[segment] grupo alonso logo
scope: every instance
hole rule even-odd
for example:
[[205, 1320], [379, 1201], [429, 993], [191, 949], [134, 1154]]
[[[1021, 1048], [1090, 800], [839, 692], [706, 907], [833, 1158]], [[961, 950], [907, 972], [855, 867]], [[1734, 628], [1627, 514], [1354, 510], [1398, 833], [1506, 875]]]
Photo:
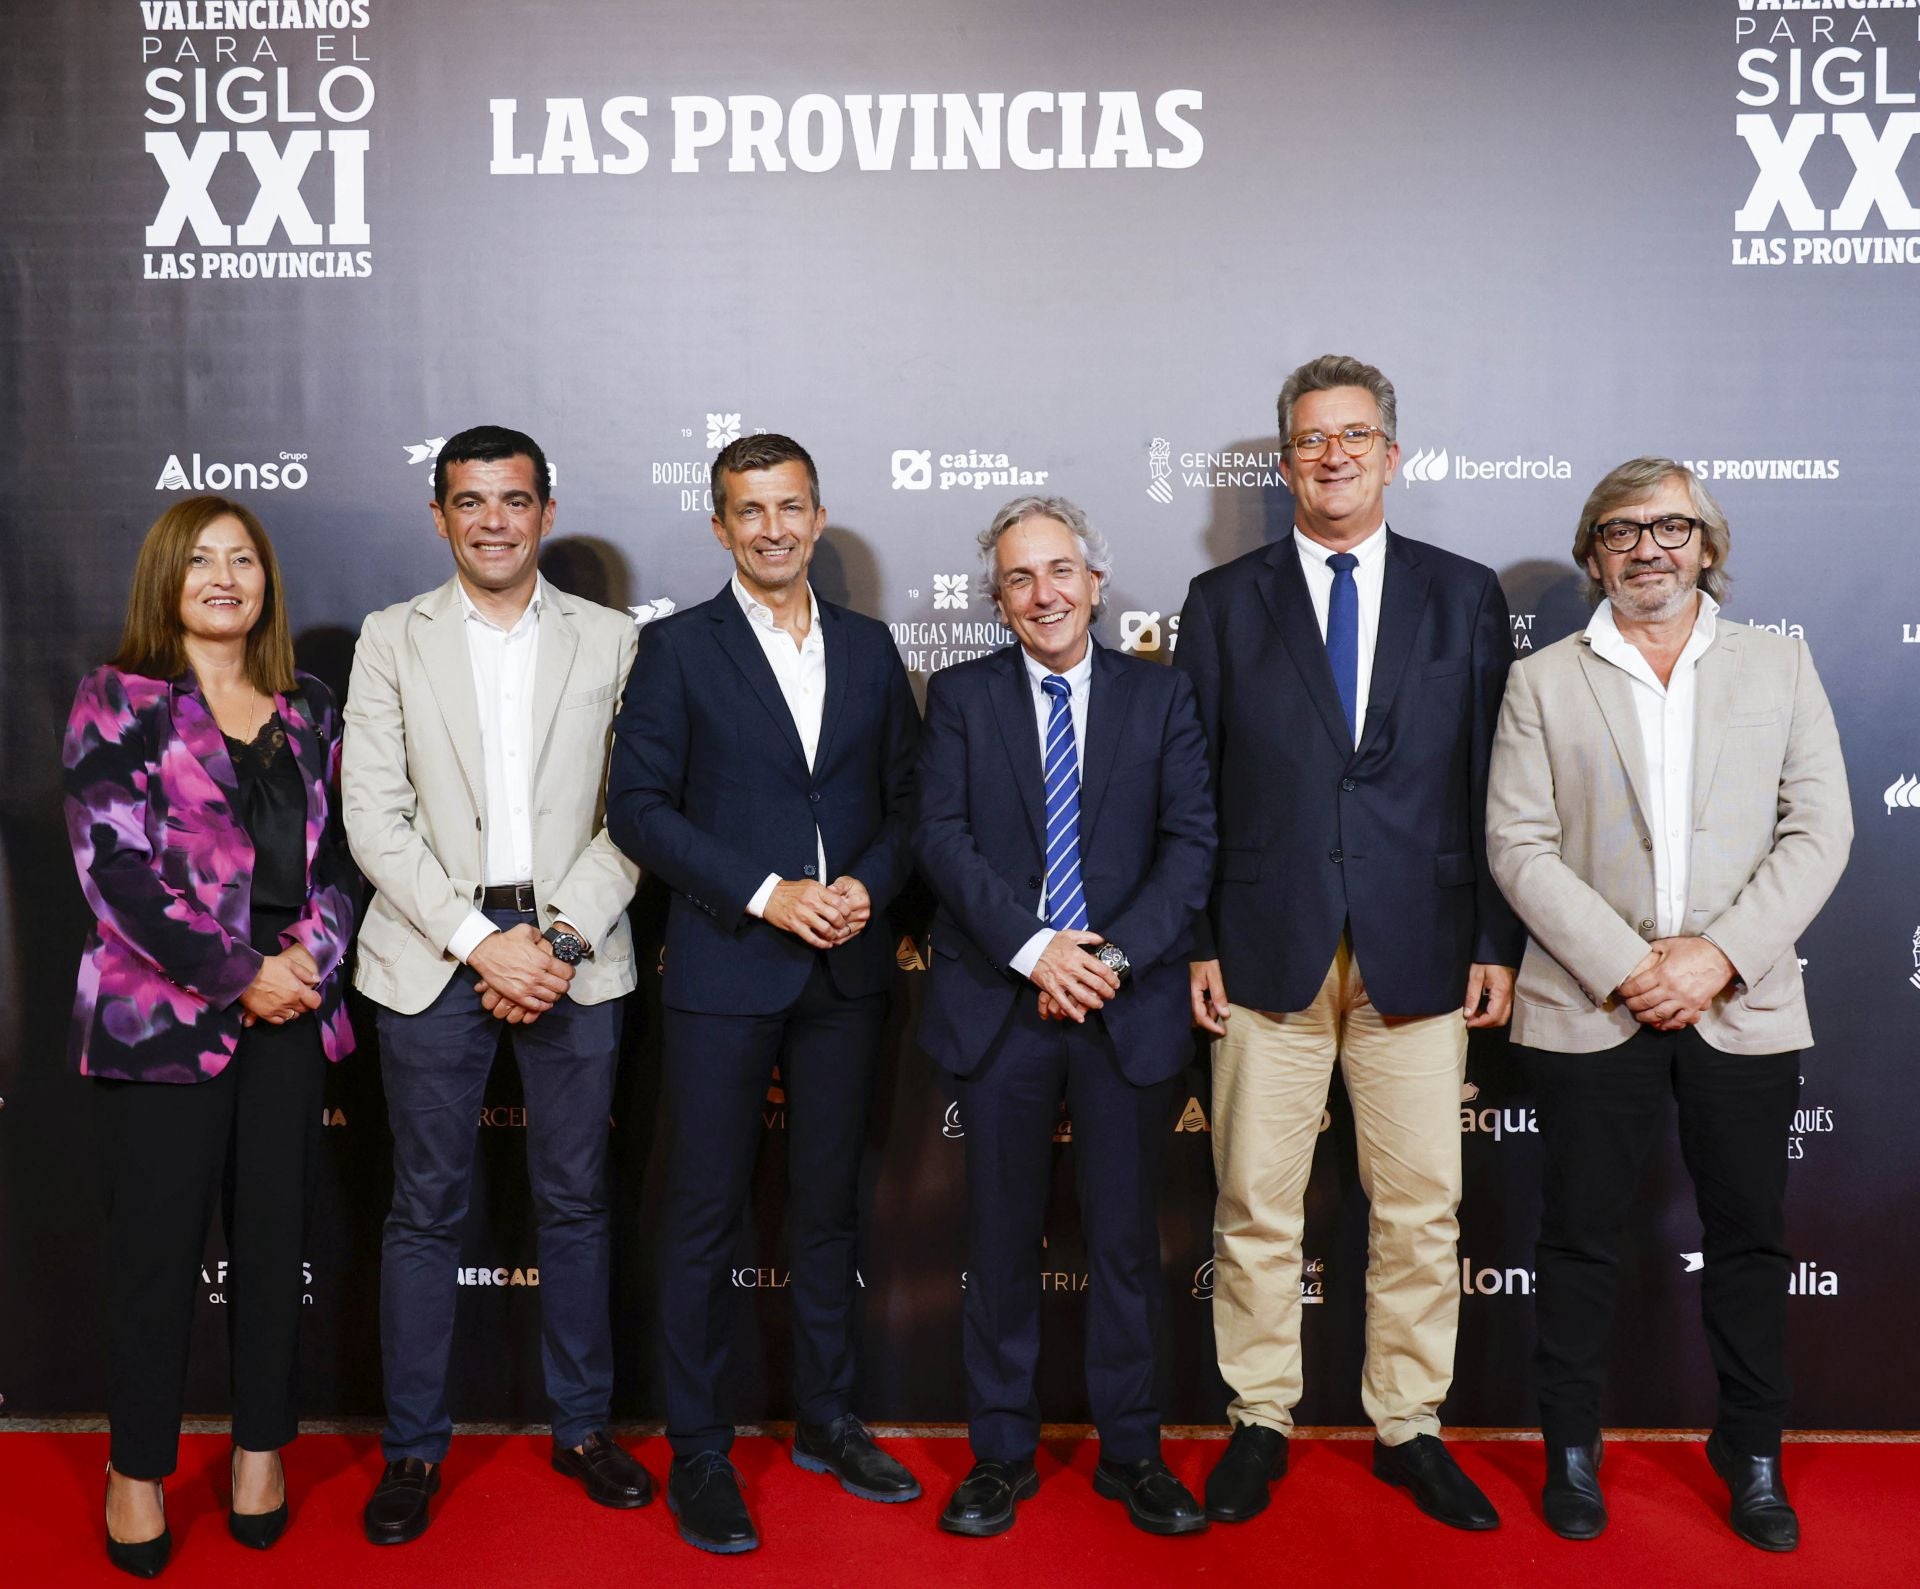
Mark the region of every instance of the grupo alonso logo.
[[221, 492], [231, 490], [300, 490], [308, 483], [307, 452], [280, 451], [274, 459], [259, 461], [206, 461], [195, 451], [184, 464], [179, 454], [169, 455], [156, 481], [155, 491]]

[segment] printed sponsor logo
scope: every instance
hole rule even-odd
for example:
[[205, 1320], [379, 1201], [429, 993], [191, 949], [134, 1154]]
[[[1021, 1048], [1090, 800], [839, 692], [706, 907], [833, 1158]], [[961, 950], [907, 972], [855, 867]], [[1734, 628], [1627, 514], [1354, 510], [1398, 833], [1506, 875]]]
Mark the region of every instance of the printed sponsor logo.
[[402, 446], [407, 455], [407, 462], [410, 467], [426, 461], [436, 461], [447, 438], [443, 437], [425, 438], [421, 443], [407, 443]]
[[1451, 453], [1445, 447], [1418, 450], [1402, 464], [1399, 474], [1408, 483], [1438, 484], [1450, 480], [1461, 482], [1494, 482], [1568, 480], [1572, 478], [1570, 462], [1550, 453], [1543, 457], [1516, 454], [1506, 458], [1473, 458], [1459, 452]]
[[737, 441], [741, 433], [741, 414], [737, 412], [729, 413], [708, 412], [705, 416], [707, 449], [716, 452]]
[[144, 146], [165, 186], [144, 232], [141, 274], [145, 280], [346, 279], [369, 277], [374, 269], [364, 178], [373, 139], [364, 123], [375, 102], [369, 35], [374, 0], [139, 0], [140, 60], [145, 69]]
[[1501, 1268], [1489, 1266], [1475, 1267], [1470, 1257], [1462, 1256], [1460, 1262], [1462, 1296], [1527, 1296], [1533, 1293], [1535, 1282], [1534, 1271], [1521, 1265]]
[[345, 1128], [348, 1123], [346, 1114], [343, 1109], [323, 1107], [321, 1112], [323, 1128]]
[[[1817, 1261], [1801, 1260], [1795, 1264], [1788, 1277], [1787, 1292], [1789, 1296], [1816, 1297], [1839, 1296], [1839, 1278], [1836, 1271], [1824, 1268]], [[1695, 1273], [1703, 1271], [1705, 1266], [1704, 1255], [1701, 1251], [1687, 1251], [1679, 1254], [1683, 1264], [1683, 1273]]]
[[933, 576], [933, 606], [935, 610], [964, 610], [968, 608], [970, 576], [966, 573], [938, 574]]
[[1122, 652], [1142, 654], [1159, 654], [1163, 649], [1170, 658], [1177, 649], [1181, 614], [1176, 612], [1163, 619], [1160, 611], [1129, 610], [1121, 613], [1118, 620], [1118, 636]]
[[524, 1129], [527, 1125], [527, 1109], [522, 1105], [483, 1105], [479, 1112], [479, 1123], [485, 1128], [513, 1128]]
[[676, 602], [670, 597], [657, 597], [648, 601], [627, 607], [634, 620], [636, 628], [641, 627], [654, 620], [668, 615], [675, 611], [677, 606]]
[[1162, 506], [1169, 505], [1174, 498], [1170, 479], [1172, 472], [1170, 443], [1164, 437], [1155, 437], [1150, 444], [1148, 462], [1150, 482], [1146, 492], [1149, 498]]
[[1911, 986], [1920, 991], [1920, 926], [1917, 926], [1912, 939], [1912, 961], [1913, 969], [1908, 979]]
[[[1734, 31], [1739, 82], [1733, 128], [1751, 156], [1753, 173], [1744, 199], [1733, 213], [1729, 261], [1736, 266], [1896, 266], [1920, 263], [1920, 214], [1901, 175], [1902, 161], [1920, 126], [1913, 87], [1916, 34], [1889, 19], [1856, 13], [1913, 8], [1906, 0], [1791, 5], [1742, 0]], [[1786, 10], [1844, 15], [1779, 15]]]
[[1190, 1097], [1176, 1124], [1175, 1129], [1177, 1133], [1211, 1133], [1210, 1122], [1196, 1095]]
[[896, 948], [896, 967], [903, 972], [924, 972], [928, 969], [926, 961], [911, 935], [903, 935]]
[[200, 452], [192, 452], [186, 464], [177, 453], [169, 455], [155, 483], [155, 491], [188, 491], [199, 492], [300, 490], [308, 483], [307, 452], [281, 451], [275, 459], [257, 462], [204, 461]]
[[1717, 481], [1813, 481], [1838, 480], [1841, 474], [1841, 462], [1836, 458], [1715, 458], [1685, 460], [1687, 466], [1704, 480]]
[[531, 1266], [510, 1268], [503, 1266], [460, 1266], [456, 1268], [457, 1283], [462, 1286], [485, 1287], [536, 1287], [541, 1283], [538, 1267]]
[[1510, 617], [1512, 632], [1513, 647], [1516, 654], [1527, 652], [1534, 649], [1534, 633], [1535, 613], [1512, 613]]
[[[1302, 1260], [1300, 1286], [1302, 1305], [1320, 1305], [1326, 1301], [1326, 1272], [1324, 1259], [1309, 1257]], [[1197, 1300], [1211, 1300], [1215, 1294], [1216, 1269], [1214, 1259], [1210, 1257], [1195, 1270], [1189, 1293]]]
[[1909, 774], [1897, 778], [1882, 792], [1887, 812], [1890, 816], [1897, 809], [1909, 810], [1920, 808], [1920, 779]]
[[1795, 1161], [1805, 1159], [1806, 1137], [1833, 1133], [1836, 1128], [1835, 1114], [1830, 1106], [1803, 1106], [1796, 1109], [1788, 1139], [1788, 1158]]
[[[1155, 95], [1140, 90], [981, 92], [803, 93], [787, 102], [762, 93], [672, 95], [666, 106], [671, 132], [669, 174], [903, 171], [907, 173], [965, 170], [1044, 172], [1193, 167], [1204, 154], [1204, 137], [1192, 114], [1204, 109], [1201, 90], [1171, 87]], [[551, 93], [544, 95], [545, 122], [522, 147], [517, 98], [491, 98], [491, 175], [633, 175], [649, 168], [649, 98], [629, 93], [600, 99]]]
[[948, 1104], [945, 1113], [942, 1128], [942, 1136], [950, 1140], [963, 1138], [965, 1134], [958, 1103], [955, 1101]]
[[972, 450], [941, 453], [936, 457], [932, 449], [898, 449], [891, 454], [892, 489], [920, 491], [937, 488], [943, 492], [954, 489], [1029, 489], [1046, 484], [1050, 471], [1027, 469], [1015, 464], [1006, 452]]
[[[206, 1300], [210, 1305], [221, 1306], [227, 1305], [229, 1298], [227, 1289], [231, 1272], [230, 1259], [219, 1259], [210, 1265], [202, 1264], [199, 1271], [201, 1284], [207, 1287]], [[314, 1286], [314, 1272], [311, 1260], [302, 1260], [302, 1306], [314, 1305], [314, 1297], [310, 1288]]]

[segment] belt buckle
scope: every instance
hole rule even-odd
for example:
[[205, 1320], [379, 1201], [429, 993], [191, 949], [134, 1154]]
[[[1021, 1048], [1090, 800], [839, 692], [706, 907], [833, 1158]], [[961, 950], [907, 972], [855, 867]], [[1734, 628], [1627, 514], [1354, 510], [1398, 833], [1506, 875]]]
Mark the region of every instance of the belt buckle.
[[531, 914], [536, 913], [536, 907], [533, 883], [514, 884], [515, 908], [518, 913]]

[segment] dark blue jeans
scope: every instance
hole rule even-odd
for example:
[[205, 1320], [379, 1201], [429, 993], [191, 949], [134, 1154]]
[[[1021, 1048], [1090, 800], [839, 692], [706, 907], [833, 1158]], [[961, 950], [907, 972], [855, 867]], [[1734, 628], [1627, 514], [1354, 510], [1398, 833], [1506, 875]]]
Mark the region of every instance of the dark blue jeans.
[[[378, 1017], [382, 1070], [394, 1143], [394, 1196], [382, 1237], [381, 1334], [387, 1424], [382, 1437], [386, 1458], [441, 1461], [448, 1451], [452, 1424], [445, 1397], [456, 1301], [460, 1235], [468, 1206], [483, 1095], [503, 1026], [480, 1005], [474, 972], [462, 966], [429, 1008], [411, 1017], [382, 1008]], [[543, 1363], [555, 1441], [572, 1446], [609, 1422], [613, 1366], [610, 1317], [610, 1209], [606, 1153], [622, 1001], [583, 1006], [566, 998], [532, 1024], [509, 1029], [526, 1101], [528, 1165], [538, 1229]], [[503, 929], [534, 918], [509, 911], [486, 913]]]

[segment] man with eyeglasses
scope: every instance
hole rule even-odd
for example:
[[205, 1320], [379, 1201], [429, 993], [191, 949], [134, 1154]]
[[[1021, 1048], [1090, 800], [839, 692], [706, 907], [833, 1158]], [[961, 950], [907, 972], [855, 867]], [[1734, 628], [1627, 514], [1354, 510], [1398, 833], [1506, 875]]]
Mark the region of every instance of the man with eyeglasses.
[[1294, 534], [1195, 579], [1183, 609], [1177, 664], [1192, 676], [1210, 746], [1222, 847], [1189, 978], [1194, 1021], [1213, 1036], [1213, 1145], [1219, 1192], [1215, 1221], [1215, 1336], [1234, 1434], [1206, 1487], [1209, 1518], [1245, 1522], [1267, 1506], [1270, 1483], [1285, 1473], [1294, 1408], [1302, 1392], [1301, 1279], [1305, 1192], [1334, 1064], [1339, 1063], [1354, 1110], [1360, 1178], [1371, 1204], [1362, 1406], [1377, 1430], [1373, 1470], [1437, 1520], [1465, 1530], [1497, 1527], [1498, 1514], [1439, 1439], [1439, 1407], [1451, 1385], [1458, 1306], [1459, 1101], [1469, 1029], [1504, 1024], [1523, 934], [1491, 878], [1484, 851], [1485, 771], [1512, 651], [1509, 613], [1493, 570], [1387, 529], [1382, 496], [1398, 464], [1395, 390], [1377, 368], [1329, 355], [1295, 369], [1279, 393], [1284, 475], [1295, 497]]
[[1669, 458], [1637, 458], [1606, 475], [1583, 508], [1572, 552], [1597, 606], [1586, 629], [1531, 656], [1513, 670], [1494, 747], [1487, 812], [1491, 867], [1531, 936], [1519, 974], [1513, 1035], [1533, 1074], [1544, 1167], [1543, 1215], [1537, 1251], [1536, 1362], [1546, 1454], [1545, 1519], [1563, 1538], [1591, 1539], [1604, 1529], [1600, 1416], [1621, 1229], [1672, 1092], [1703, 1229], [1702, 1306], [1720, 1406], [1705, 1454], [1729, 1489], [1734, 1532], [1763, 1550], [1793, 1550], [1799, 1530], [1779, 1469], [1788, 1397], [1784, 1339], [1790, 1261], [1784, 1245], [1785, 1143], [1798, 1099], [1800, 1050], [1812, 1043], [1796, 943], [1842, 874], [1853, 834], [1847, 784], [1833, 716], [1804, 641], [1718, 620], [1731, 535], [1723, 513], [1691, 471]]

